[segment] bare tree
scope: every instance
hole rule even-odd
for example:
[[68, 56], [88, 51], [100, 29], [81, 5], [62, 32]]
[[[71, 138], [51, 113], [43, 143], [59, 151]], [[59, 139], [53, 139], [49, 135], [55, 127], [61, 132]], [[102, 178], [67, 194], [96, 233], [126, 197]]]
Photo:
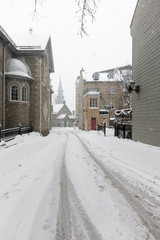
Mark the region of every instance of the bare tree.
[[[93, 22], [95, 18], [95, 16], [97, 9], [97, 2], [100, 0], [75, 0], [76, 4], [77, 4], [79, 9], [76, 13], [78, 20], [80, 24], [80, 30], [79, 32], [82, 38], [83, 34], [88, 35], [87, 33], [86, 26], [88, 21], [91, 20], [91, 22]], [[34, 0], [34, 10], [33, 14], [35, 17], [38, 13], [37, 8], [38, 4], [42, 5], [45, 2], [47, 2], [47, 0]]]
[[97, 0], [76, 0], [77, 5], [78, 3], [79, 10], [77, 11], [78, 17], [78, 19], [80, 23], [80, 35], [82, 36], [84, 34], [88, 35], [86, 29], [87, 20], [88, 18], [93, 22], [95, 18], [95, 16], [97, 9]]

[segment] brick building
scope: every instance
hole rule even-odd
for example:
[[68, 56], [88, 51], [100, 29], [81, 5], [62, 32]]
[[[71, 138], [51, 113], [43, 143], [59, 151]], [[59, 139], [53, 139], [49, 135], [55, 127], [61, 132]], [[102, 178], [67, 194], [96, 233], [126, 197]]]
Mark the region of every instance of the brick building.
[[78, 120], [77, 124], [80, 129], [91, 130], [97, 130], [97, 124], [100, 123], [106, 122], [108, 127], [112, 125], [113, 120], [115, 116], [115, 110], [125, 108], [129, 103], [125, 102], [124, 93], [125, 85], [127, 81], [131, 80], [132, 76], [132, 69], [130, 65], [124, 67], [106, 70], [106, 71], [99, 72], [92, 74], [87, 73], [82, 69], [80, 72], [80, 76], [77, 77], [76, 84], [76, 116]]
[[21, 124], [22, 126], [32, 126], [33, 131], [37, 131], [44, 135], [48, 134], [51, 127], [51, 98], [50, 73], [54, 72], [53, 58], [52, 54], [51, 37], [44, 35], [39, 35], [31, 34], [20, 36], [16, 39], [12, 40], [0, 25], [0, 122], [3, 129], [8, 128], [15, 127]]

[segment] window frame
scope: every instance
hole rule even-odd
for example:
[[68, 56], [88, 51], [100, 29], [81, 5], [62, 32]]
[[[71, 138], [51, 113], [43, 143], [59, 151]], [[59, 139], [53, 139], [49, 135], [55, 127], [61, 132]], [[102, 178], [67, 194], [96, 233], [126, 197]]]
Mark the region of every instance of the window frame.
[[110, 91], [109, 89], [110, 94], [115, 94], [115, 88], [114, 87], [110, 87]]
[[91, 99], [90, 97], [90, 108], [98, 108], [98, 103], [97, 98], [92, 97]]
[[110, 109], [116, 109], [116, 104], [114, 98], [113, 100], [109, 100], [109, 105]]
[[[27, 86], [24, 86], [22, 87], [22, 102], [28, 102], [28, 89]], [[25, 96], [24, 96], [24, 92], [23, 91], [25, 89]], [[24, 97], [26, 97], [24, 98]]]
[[[16, 102], [20, 100], [19, 97], [19, 86], [16, 84], [12, 84], [10, 87], [10, 101], [16, 101]], [[16, 93], [13, 93], [13, 87], [16, 87], [17, 91], [16, 89]], [[14, 98], [16, 97], [16, 99]], [[14, 96], [15, 94], [15, 97]]]

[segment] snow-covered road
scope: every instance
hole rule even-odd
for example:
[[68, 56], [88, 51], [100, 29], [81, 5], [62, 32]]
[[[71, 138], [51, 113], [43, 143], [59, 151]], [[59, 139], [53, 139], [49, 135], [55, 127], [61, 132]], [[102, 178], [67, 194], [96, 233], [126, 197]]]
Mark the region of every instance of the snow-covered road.
[[125, 140], [114, 138], [112, 130], [108, 129], [106, 138], [101, 133], [93, 132], [84, 132], [73, 129], [59, 129], [51, 130], [50, 136], [42, 137], [38, 133], [33, 133], [29, 136], [19, 136], [13, 141], [6, 143], [1, 143], [0, 148], [0, 239], [7, 240], [100, 240], [145, 240], [160, 239], [160, 148], [134, 142], [129, 140]]

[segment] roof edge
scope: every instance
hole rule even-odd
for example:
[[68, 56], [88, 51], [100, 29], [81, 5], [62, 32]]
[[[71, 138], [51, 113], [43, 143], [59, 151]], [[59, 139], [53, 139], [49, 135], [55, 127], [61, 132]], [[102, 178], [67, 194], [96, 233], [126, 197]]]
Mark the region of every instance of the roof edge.
[[132, 26], [132, 25], [135, 15], [136, 9], [137, 11], [138, 4], [140, 0], [138, 0], [134, 11], [132, 19], [130, 25], [130, 29]]

